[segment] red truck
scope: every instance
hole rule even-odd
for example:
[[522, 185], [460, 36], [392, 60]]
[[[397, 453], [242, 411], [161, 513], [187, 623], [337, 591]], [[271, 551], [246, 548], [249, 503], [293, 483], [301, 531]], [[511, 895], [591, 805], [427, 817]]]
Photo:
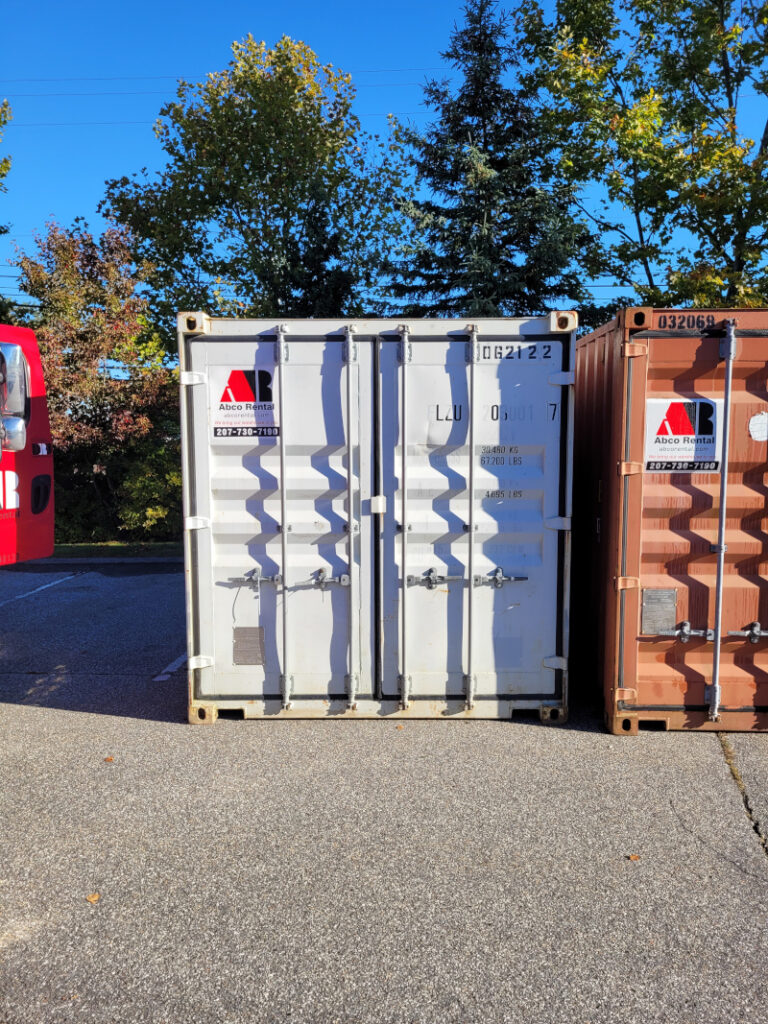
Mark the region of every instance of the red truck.
[[52, 441], [40, 354], [34, 331], [21, 327], [0, 326], [0, 565], [5, 566], [22, 561], [50, 556], [53, 552], [54, 531], [53, 470]]

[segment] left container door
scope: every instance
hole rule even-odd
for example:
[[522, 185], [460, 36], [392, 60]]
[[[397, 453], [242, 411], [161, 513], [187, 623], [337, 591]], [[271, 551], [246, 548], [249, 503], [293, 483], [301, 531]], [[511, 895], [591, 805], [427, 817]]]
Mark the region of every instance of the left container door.
[[340, 335], [321, 340], [272, 334], [244, 339], [202, 339], [189, 345], [186, 397], [187, 430], [194, 456], [186, 519], [197, 593], [189, 629], [196, 649], [196, 699], [254, 703], [252, 713], [345, 711], [360, 698], [371, 698], [371, 573], [361, 573], [361, 553], [370, 550], [370, 516], [362, 517], [362, 482], [370, 479], [370, 387], [359, 386], [371, 378], [371, 344]]

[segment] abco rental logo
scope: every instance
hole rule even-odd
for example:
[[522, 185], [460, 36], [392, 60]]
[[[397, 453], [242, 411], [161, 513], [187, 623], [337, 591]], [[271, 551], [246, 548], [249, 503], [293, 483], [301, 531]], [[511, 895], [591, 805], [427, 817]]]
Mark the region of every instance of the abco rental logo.
[[694, 399], [648, 399], [646, 404], [645, 467], [646, 472], [719, 472], [722, 442], [721, 417], [722, 400]]
[[252, 405], [256, 403], [272, 403], [272, 374], [265, 370], [231, 370], [220, 399], [220, 405], [238, 404], [244, 406], [248, 403]]
[[212, 434], [215, 439], [276, 438], [280, 436], [280, 429], [276, 419], [276, 411], [273, 393], [273, 373], [267, 369], [239, 369], [227, 367], [216, 367], [211, 373], [210, 393]]

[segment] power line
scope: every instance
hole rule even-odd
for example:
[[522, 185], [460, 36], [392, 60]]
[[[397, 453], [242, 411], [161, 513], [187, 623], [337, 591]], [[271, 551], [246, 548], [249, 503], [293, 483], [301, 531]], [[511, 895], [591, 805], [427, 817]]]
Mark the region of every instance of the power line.
[[[14, 100], [26, 98], [92, 98], [123, 96], [168, 96], [168, 91], [152, 90], [144, 90], [140, 91], [102, 91], [80, 92], [67, 92], [9, 93], [5, 94], [5, 99]], [[361, 83], [355, 87], [360, 89], [373, 88], [387, 88], [420, 87], [424, 84], [420, 82], [393, 82], [391, 83]]]
[[[149, 126], [154, 125], [156, 121], [90, 121], [85, 122], [9, 122], [3, 130], [18, 128], [43, 128], [66, 127], [115, 126]], [[370, 117], [383, 117], [396, 116], [400, 117], [423, 116], [435, 116], [431, 111], [397, 111], [360, 113], [356, 115], [361, 118]]]
[[[0, 83], [20, 84], [25, 83], [85, 82], [132, 81], [152, 81], [169, 80], [176, 81], [187, 80], [184, 76], [172, 75], [140, 76], [127, 76], [85, 77], [30, 78], [0, 79]], [[407, 73], [444, 70], [443, 66], [425, 67], [366, 69], [349, 70], [344, 73], [353, 74]], [[199, 74], [191, 77], [201, 77]], [[209, 73], [205, 73], [204, 78]]]
[[105, 122], [59, 122], [37, 123], [11, 123], [5, 126], [6, 129], [11, 128], [26, 128], [30, 127], [34, 128], [65, 127], [92, 126], [127, 126], [132, 125], [137, 126], [141, 125], [146, 126], [155, 124], [155, 121], [107, 121]]

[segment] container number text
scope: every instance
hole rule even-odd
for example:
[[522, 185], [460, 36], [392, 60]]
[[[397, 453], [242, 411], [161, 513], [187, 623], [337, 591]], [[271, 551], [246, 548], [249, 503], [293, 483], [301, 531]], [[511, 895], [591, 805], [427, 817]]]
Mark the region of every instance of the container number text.
[[480, 357], [481, 361], [502, 360], [534, 361], [541, 359], [547, 360], [552, 359], [552, 344], [537, 344], [522, 345], [508, 344], [484, 344], [480, 346]]
[[680, 329], [684, 328], [695, 329], [701, 329], [714, 327], [716, 322], [714, 314], [686, 314], [682, 313], [678, 314], [673, 313], [671, 314], [659, 314], [658, 325], [660, 329], [670, 328], [671, 329]]

